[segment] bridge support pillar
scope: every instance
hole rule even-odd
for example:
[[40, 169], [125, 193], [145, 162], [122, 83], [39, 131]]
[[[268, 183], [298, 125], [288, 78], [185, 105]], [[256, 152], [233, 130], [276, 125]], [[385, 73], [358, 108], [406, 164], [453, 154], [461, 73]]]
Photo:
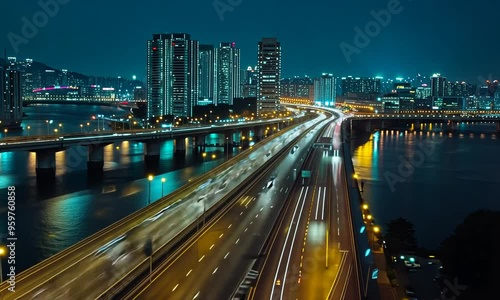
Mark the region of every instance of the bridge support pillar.
[[87, 167], [89, 171], [94, 171], [101, 172], [103, 171], [104, 161], [104, 145], [89, 145], [88, 148], [88, 156]]
[[175, 152], [178, 153], [184, 153], [186, 150], [186, 144], [185, 137], [177, 137], [179, 138], [175, 138]]
[[496, 128], [497, 132], [500, 132], [500, 122], [497, 122], [496, 124]]
[[416, 130], [420, 131], [421, 127], [421, 122], [417, 120], [415, 123], [415, 130]]
[[371, 121], [367, 121], [366, 123], [365, 121], [365, 132], [367, 133], [371, 133], [372, 129], [372, 125]]
[[47, 149], [43, 150], [36, 151], [36, 171], [37, 179], [54, 179], [56, 170], [55, 156], [56, 150]]
[[241, 131], [241, 137], [240, 144], [243, 150], [249, 147], [250, 139], [251, 138], [250, 134], [250, 130], [249, 129], [245, 129]]
[[157, 163], [159, 162], [160, 158], [160, 143], [156, 141], [152, 141], [150, 142], [146, 142], [144, 149], [144, 155], [146, 164]]
[[205, 152], [205, 135], [198, 135], [200, 136], [196, 136], [195, 139], [194, 146], [195, 144], [195, 151], [200, 152]]
[[234, 133], [232, 132], [230, 133], [226, 133], [225, 136], [225, 144], [224, 151], [230, 153], [234, 152], [233, 151], [234, 143]]
[[262, 140], [264, 135], [264, 130], [262, 126], [257, 126], [256, 128], [255, 126], [253, 130], [254, 134], [254, 142], [258, 142]]

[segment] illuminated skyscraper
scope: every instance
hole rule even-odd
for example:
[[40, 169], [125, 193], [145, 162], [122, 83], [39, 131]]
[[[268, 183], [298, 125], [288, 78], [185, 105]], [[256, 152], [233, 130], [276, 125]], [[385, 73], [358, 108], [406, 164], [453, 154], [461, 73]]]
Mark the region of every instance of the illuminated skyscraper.
[[152, 40], [148, 41], [147, 58], [147, 86], [148, 118], [158, 117], [164, 115], [171, 115], [184, 117], [188, 117], [192, 116], [192, 108], [198, 99], [198, 80], [199, 42], [191, 39], [189, 34], [180, 33], [178, 34], [154, 34]]
[[443, 97], [447, 95], [447, 79], [439, 74], [434, 74], [431, 78], [431, 96], [434, 97]]
[[280, 109], [280, 90], [281, 68], [281, 48], [280, 44], [276, 38], [263, 38], [261, 42], [258, 43], [258, 71], [257, 96], [257, 111], [260, 116], [264, 112], [275, 111]]
[[221, 43], [219, 48], [215, 49], [216, 65], [216, 78], [217, 84], [215, 94], [214, 104], [226, 104], [233, 105], [233, 99], [241, 97], [240, 62], [240, 49], [236, 48], [236, 44], [232, 42], [230, 43]]
[[200, 45], [199, 50], [199, 62], [200, 66], [199, 69], [199, 100], [202, 100], [203, 102], [207, 102], [213, 103], [214, 97], [214, 91], [216, 83], [216, 72], [217, 66], [215, 58], [215, 50], [213, 45]]
[[314, 101], [324, 106], [334, 106], [336, 99], [336, 88], [335, 77], [331, 74], [323, 73], [321, 77], [314, 80]]
[[19, 128], [23, 117], [23, 110], [22, 87], [21, 80], [22, 76], [20, 71], [8, 67], [4, 69], [0, 67], [0, 75], [1, 79], [0, 86], [0, 120], [1, 122], [0, 127], [10, 127]]

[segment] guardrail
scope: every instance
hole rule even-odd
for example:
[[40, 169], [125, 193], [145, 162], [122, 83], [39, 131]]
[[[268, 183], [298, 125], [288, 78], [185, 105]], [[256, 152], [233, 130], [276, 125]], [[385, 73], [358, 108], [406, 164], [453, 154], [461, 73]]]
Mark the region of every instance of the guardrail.
[[354, 178], [355, 173], [350, 151], [350, 136], [347, 135], [347, 128], [349, 120], [345, 120], [342, 124], [341, 136], [343, 141], [342, 147], [345, 170], [344, 174], [346, 178], [347, 190], [349, 201], [348, 209], [352, 227], [352, 232], [354, 240], [354, 253], [356, 268], [360, 282], [360, 293], [366, 298], [369, 293], [371, 299], [379, 299], [380, 295], [375, 281], [370, 278], [370, 270], [374, 264], [373, 254], [371, 254], [371, 250], [368, 243], [368, 238], [366, 230], [360, 230], [364, 225], [362, 215], [360, 193], [357, 186], [357, 183]]

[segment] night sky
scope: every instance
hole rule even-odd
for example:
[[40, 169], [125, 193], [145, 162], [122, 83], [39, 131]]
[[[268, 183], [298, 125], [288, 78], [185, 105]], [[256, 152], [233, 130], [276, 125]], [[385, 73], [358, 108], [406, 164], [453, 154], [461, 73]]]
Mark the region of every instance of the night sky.
[[[438, 72], [453, 80], [468, 80], [476, 84], [479, 78], [496, 78], [500, 71], [498, 25], [500, 1], [430, 0], [400, 0], [400, 13], [392, 14], [390, 22], [357, 54], [352, 54], [348, 63], [339, 46], [342, 41], [354, 46], [355, 25], [365, 31], [365, 25], [375, 19], [369, 12], [385, 9], [393, 0], [311, 0], [307, 1], [289, 0], [189, 0], [175, 1], [143, 0], [139, 1], [115, 0], [40, 0], [44, 2], [58, 1], [66, 2], [53, 17], [49, 17], [46, 25], [39, 28], [38, 33], [19, 44], [17, 54], [9, 39], [9, 31], [22, 37], [23, 17], [32, 20], [35, 13], [43, 11], [37, 1], [19, 0], [7, 0], [0, 3], [0, 48], [7, 48], [8, 56], [31, 58], [57, 68], [64, 68], [90, 75], [122, 76], [129, 77], [135, 74], [140, 79], [145, 80], [146, 42], [154, 33], [187, 32], [203, 44], [215, 44], [225, 41], [235, 41], [242, 50], [242, 66], [255, 65], [257, 44], [262, 36], [276, 36], [282, 43], [283, 77], [308, 75], [314, 77], [325, 71], [340, 76], [362, 76], [407, 77], [420, 73], [427, 76]], [[222, 22], [213, 4], [229, 5], [232, 10], [224, 12]]]

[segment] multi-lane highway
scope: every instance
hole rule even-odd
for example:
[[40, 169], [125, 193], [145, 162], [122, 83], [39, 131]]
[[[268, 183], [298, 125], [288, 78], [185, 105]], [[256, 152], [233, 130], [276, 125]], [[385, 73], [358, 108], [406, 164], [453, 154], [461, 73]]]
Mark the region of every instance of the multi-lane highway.
[[[321, 148], [315, 148], [307, 159], [305, 169], [311, 171], [311, 176], [297, 183], [289, 196], [290, 205], [286, 211], [285, 216], [278, 229], [256, 286], [251, 295], [253, 299], [361, 299], [358, 283], [354, 253], [355, 248], [348, 201], [345, 173], [338, 148], [328, 151]], [[333, 122], [323, 130], [322, 138], [333, 138], [333, 144], [338, 147], [340, 143], [340, 122]]]
[[275, 137], [255, 146], [252, 150], [242, 154], [229, 163], [193, 181], [192, 184], [181, 189], [167, 198], [157, 202], [94, 235], [74, 246], [22, 273], [17, 279], [16, 296], [8, 292], [6, 283], [1, 286], [1, 295], [8, 299], [17, 299], [22, 296], [40, 299], [83, 299], [94, 298], [107, 290], [144, 264], [144, 254], [142, 250], [146, 241], [151, 238], [155, 249], [163, 249], [166, 244], [188, 228], [201, 216], [204, 210], [209, 210], [219, 202], [230, 190], [234, 189], [291, 141], [316, 123], [326, 117], [322, 116], [317, 119], [282, 132]]
[[[268, 172], [260, 176], [259, 180], [244, 190], [222, 216], [206, 226], [200, 236], [194, 240], [178, 255], [161, 269], [155, 273], [152, 283], [144, 285], [137, 289], [126, 297], [141, 299], [227, 299], [232, 293], [255, 260], [259, 258], [261, 249], [283, 206], [296, 177], [294, 169], [299, 170], [302, 163], [316, 135], [316, 130], [312, 130], [293, 147], [283, 158], [276, 162]], [[324, 126], [324, 122], [317, 126]], [[250, 271], [250, 275], [255, 273]]]

